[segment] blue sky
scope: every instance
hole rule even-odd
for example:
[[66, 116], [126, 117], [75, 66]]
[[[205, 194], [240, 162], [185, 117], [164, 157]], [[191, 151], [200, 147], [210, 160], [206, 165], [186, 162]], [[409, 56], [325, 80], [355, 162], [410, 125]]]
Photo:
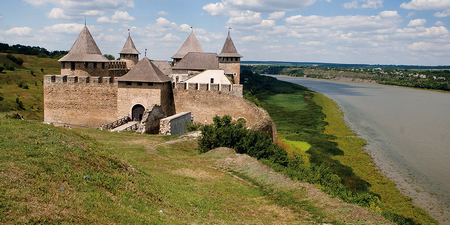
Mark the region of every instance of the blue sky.
[[174, 0], [0, 0], [0, 42], [44, 47], [50, 50], [69, 50], [83, 27], [86, 19], [89, 28], [103, 54], [111, 54], [117, 57], [127, 37], [129, 28], [136, 46], [143, 56], [146, 48], [148, 58], [158, 60], [169, 60], [177, 51], [188, 36], [192, 27], [205, 52], [220, 52], [230, 26], [233, 40], [240, 54], [244, 56], [243, 60], [259, 60], [311, 62], [425, 65], [450, 65], [450, 0], [395, 0], [391, 1], [377, 0], [202, 0], [194, 1]]

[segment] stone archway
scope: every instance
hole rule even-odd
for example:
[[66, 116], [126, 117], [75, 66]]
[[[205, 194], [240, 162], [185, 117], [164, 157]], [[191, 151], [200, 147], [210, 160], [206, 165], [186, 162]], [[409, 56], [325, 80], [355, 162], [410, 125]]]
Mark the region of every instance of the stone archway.
[[145, 109], [142, 105], [138, 104], [137, 104], [133, 106], [132, 111], [132, 120], [135, 121], [141, 121], [144, 113]]

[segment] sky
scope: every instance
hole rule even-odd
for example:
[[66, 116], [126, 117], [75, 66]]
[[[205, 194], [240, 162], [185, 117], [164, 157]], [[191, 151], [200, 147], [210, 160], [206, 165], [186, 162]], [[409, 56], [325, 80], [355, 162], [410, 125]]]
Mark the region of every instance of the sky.
[[147, 48], [147, 57], [153, 60], [170, 60], [192, 31], [196, 35], [205, 52], [220, 53], [229, 31], [239, 53], [244, 56], [243, 61], [276, 61], [406, 65], [450, 65], [450, 0], [275, 0], [197, 0], [193, 1], [179, 0], [0, 0], [0, 42], [5, 43], [44, 47], [49, 50], [69, 50], [86, 24], [103, 54], [110, 54], [117, 57], [125, 42], [129, 31], [137, 48], [143, 58]]

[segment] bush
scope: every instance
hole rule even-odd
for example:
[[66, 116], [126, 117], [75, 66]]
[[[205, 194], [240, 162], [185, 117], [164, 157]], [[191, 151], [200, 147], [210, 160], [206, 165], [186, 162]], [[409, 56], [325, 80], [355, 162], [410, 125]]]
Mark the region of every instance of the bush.
[[2, 66], [0, 66], [0, 73], [4, 71], [2, 70], [6, 69]]
[[32, 76], [36, 76], [34, 74], [34, 70], [31, 70], [30, 73]]
[[5, 56], [13, 62], [21, 66], [23, 63], [23, 59], [19, 57], [16, 58], [16, 57], [11, 54], [8, 54]]
[[288, 167], [288, 157], [286, 151], [281, 147], [272, 142], [272, 137], [267, 133], [260, 131], [249, 130], [241, 124], [236, 122], [231, 122], [232, 118], [227, 115], [221, 117], [217, 116], [213, 118], [214, 124], [201, 127], [202, 136], [199, 140], [199, 147], [201, 152], [205, 152], [218, 147], [226, 147], [233, 148], [238, 153], [243, 154], [247, 154], [258, 159], [265, 159], [269, 163], [282, 168]]
[[187, 132], [198, 131], [203, 125], [200, 123], [191, 123], [189, 124], [188, 124], [186, 128]]
[[22, 87], [24, 89], [29, 89], [29, 86], [27, 84], [23, 84]]

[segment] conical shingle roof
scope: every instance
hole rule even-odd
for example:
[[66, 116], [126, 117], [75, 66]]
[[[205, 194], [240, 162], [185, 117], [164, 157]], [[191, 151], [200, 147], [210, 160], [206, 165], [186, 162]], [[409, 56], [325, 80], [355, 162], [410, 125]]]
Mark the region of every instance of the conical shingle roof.
[[219, 55], [218, 57], [238, 57], [242, 58], [243, 56], [238, 53], [233, 42], [231, 38], [230, 33], [228, 33], [228, 35], [224, 44], [222, 51]]
[[118, 81], [139, 82], [143, 82], [164, 83], [170, 81], [171, 81], [171, 79], [158, 69], [158, 67], [151, 61], [146, 57], [144, 57], [141, 61], [132, 68], [128, 73], [123, 76], [119, 78], [117, 78]]
[[133, 41], [132, 40], [130, 35], [129, 35], [123, 48], [119, 53], [120, 54], [139, 54], [140, 56], [140, 53], [136, 48]]
[[109, 62], [109, 60], [105, 57], [102, 54], [96, 43], [88, 29], [87, 26], [85, 26], [78, 37], [68, 54], [61, 58], [59, 61], [64, 62]]
[[201, 52], [203, 53], [204, 51], [196, 37], [192, 31], [191, 33], [182, 46], [179, 50], [172, 58], [173, 59], [180, 59], [184, 57], [187, 53], [192, 52]]

